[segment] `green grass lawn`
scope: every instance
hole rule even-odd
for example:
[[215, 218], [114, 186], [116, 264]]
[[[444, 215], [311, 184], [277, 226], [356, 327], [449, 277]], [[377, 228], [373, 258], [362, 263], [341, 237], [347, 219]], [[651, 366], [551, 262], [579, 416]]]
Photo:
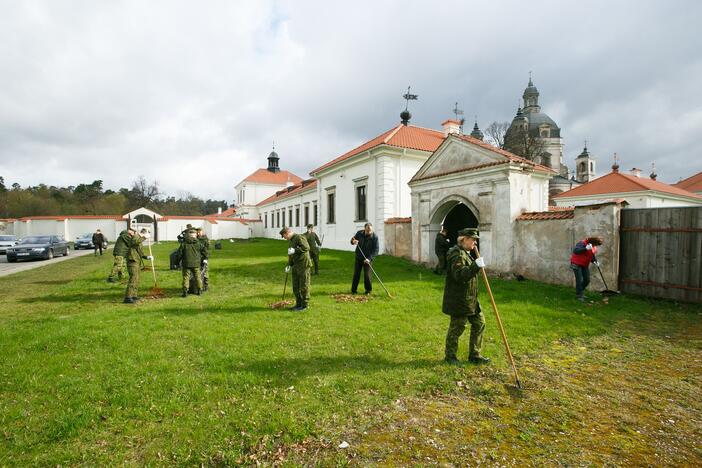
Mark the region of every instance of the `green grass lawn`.
[[[200, 297], [180, 298], [180, 273], [168, 271], [168, 255], [174, 243], [155, 246], [159, 283], [168, 296], [131, 306], [121, 304], [125, 286], [105, 282], [113, 258], [87, 256], [0, 279], [0, 466], [102, 464], [222, 465], [244, 463], [424, 465], [434, 463], [473, 464], [702, 464], [702, 331], [700, 306], [625, 297], [612, 298], [607, 304], [593, 292], [590, 303], [578, 304], [571, 289], [527, 281], [491, 280], [525, 389], [516, 391], [482, 284], [481, 299], [487, 322], [484, 353], [494, 360], [489, 367], [449, 367], [442, 363], [447, 317], [440, 312], [444, 279], [408, 261], [382, 256], [374, 264], [395, 299], [387, 298], [378, 284], [368, 303], [337, 303], [331, 295], [348, 292], [353, 268], [351, 252], [322, 251], [320, 276], [313, 277], [311, 309], [302, 313], [269, 309], [282, 293], [287, 244], [281, 241], [255, 240], [224, 244], [223, 250], [211, 250], [211, 291]], [[151, 272], [142, 272], [141, 296], [151, 288]], [[460, 344], [465, 359], [467, 333]], [[350, 443], [347, 449], [336, 448], [342, 440]]]

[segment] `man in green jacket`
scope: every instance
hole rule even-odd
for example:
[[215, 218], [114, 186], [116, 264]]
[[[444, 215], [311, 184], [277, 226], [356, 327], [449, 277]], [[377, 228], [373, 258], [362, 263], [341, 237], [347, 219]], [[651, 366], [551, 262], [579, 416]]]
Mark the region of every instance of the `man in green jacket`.
[[[115, 243], [113, 251], [114, 260], [112, 269], [107, 281], [111, 283], [115, 283], [119, 280], [122, 280], [126, 273], [126, 257], [129, 251], [129, 247], [136, 232], [133, 228], [128, 228], [120, 233]], [[116, 276], [119, 279], [115, 279]]]
[[442, 311], [451, 316], [450, 323], [446, 338], [445, 351], [445, 361], [450, 364], [459, 364], [457, 357], [458, 342], [469, 321], [471, 325], [468, 359], [470, 363], [481, 364], [489, 362], [488, 358], [481, 356], [482, 339], [485, 323], [477, 296], [477, 276], [481, 268], [485, 266], [484, 258], [477, 256], [475, 249], [479, 234], [477, 229], [463, 229], [458, 232], [457, 245], [448, 250], [447, 257], [447, 273], [445, 283]]
[[310, 297], [310, 291], [309, 293], [311, 279], [310, 275], [311, 261], [309, 254], [309, 245], [306, 239], [302, 235], [293, 233], [291, 229], [287, 227], [283, 227], [279, 234], [285, 239], [289, 241], [288, 256], [288, 265], [284, 271], [288, 272], [292, 269], [292, 285], [296, 300], [296, 305], [290, 309], [297, 311], [302, 311], [307, 309]]
[[179, 257], [182, 270], [182, 297], [187, 297], [191, 275], [195, 278], [196, 284], [195, 294], [200, 295], [203, 287], [200, 269], [203, 251], [203, 248], [197, 237], [197, 230], [191, 229], [184, 237], [179, 249]]
[[209, 240], [207, 236], [202, 228], [197, 228], [197, 238], [200, 244], [201, 250], [201, 269], [202, 287], [202, 291], [207, 291], [209, 283], [209, 270], [208, 266], [209, 252]]
[[127, 267], [129, 278], [125, 294], [124, 303], [129, 304], [135, 304], [139, 299], [138, 295], [139, 275], [144, 259], [153, 261], [153, 257], [144, 255], [142, 248], [142, 244], [144, 240], [150, 237], [149, 231], [144, 228], [136, 235], [131, 236], [128, 246], [128, 251], [126, 255]]
[[318, 275], [319, 261], [319, 255], [321, 248], [322, 244], [318, 236], [314, 230], [314, 224], [307, 224], [307, 232], [303, 235], [307, 241], [309, 245], [310, 249], [309, 253], [314, 269], [314, 275]]

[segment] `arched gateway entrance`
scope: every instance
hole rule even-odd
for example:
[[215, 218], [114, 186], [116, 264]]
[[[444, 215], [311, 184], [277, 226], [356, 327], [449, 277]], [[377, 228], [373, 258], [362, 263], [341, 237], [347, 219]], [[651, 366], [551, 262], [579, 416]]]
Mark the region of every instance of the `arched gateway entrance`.
[[431, 218], [431, 230], [434, 235], [439, 232], [442, 224], [447, 229], [448, 235], [452, 242], [452, 245], [456, 243], [458, 230], [465, 228], [478, 228], [479, 224], [477, 209], [469, 202], [461, 197], [454, 196], [442, 201], [438, 205]]

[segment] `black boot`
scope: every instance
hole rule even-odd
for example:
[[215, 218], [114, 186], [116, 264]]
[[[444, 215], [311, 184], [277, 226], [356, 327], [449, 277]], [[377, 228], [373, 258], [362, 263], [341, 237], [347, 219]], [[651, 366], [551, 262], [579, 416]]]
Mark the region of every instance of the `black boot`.
[[187, 298], [188, 291], [187, 293], [187, 289], [183, 289], [181, 297], [185, 298], [186, 296]]
[[490, 361], [490, 359], [486, 357], [482, 356], [474, 356], [469, 358], [469, 362], [473, 364], [488, 364]]
[[128, 304], [133, 304], [136, 302], [130, 297], [125, 297], [123, 301], [123, 303]]

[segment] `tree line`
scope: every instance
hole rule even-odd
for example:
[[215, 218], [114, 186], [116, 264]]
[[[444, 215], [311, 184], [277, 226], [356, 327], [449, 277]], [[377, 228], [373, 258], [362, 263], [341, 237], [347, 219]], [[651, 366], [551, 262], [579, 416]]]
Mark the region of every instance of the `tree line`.
[[4, 178], [0, 175], [0, 218], [17, 218], [29, 216], [84, 215], [120, 215], [141, 207], [145, 207], [163, 215], [188, 215], [197, 216], [216, 213], [218, 208], [227, 209], [228, 203], [224, 200], [201, 199], [188, 192], [179, 193], [177, 197], [162, 194], [157, 181], [150, 182], [141, 176], [133, 182], [130, 188], [121, 188], [117, 190], [105, 189], [102, 180], [96, 180], [91, 183], [65, 187], [49, 186], [42, 184], [22, 188], [17, 182], [7, 187]]

